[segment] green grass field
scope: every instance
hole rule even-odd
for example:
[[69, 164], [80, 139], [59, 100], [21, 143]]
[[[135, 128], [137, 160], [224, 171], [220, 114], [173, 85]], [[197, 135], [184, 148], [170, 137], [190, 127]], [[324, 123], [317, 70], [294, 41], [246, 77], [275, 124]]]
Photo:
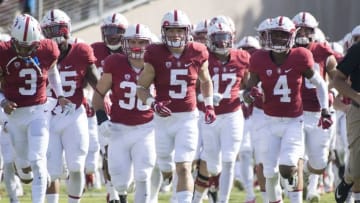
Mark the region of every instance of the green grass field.
[[[86, 191], [83, 196], [81, 203], [105, 203], [106, 193], [104, 187], [102, 190], [98, 190]], [[239, 191], [237, 188], [233, 188], [230, 199], [229, 203], [240, 203], [244, 202], [245, 194], [243, 191]], [[24, 196], [20, 198], [20, 203], [31, 203], [30, 193], [30, 186], [25, 184], [24, 188], [25, 192]], [[321, 196], [320, 203], [331, 203], [335, 202], [334, 198], [333, 193], [329, 193]], [[4, 188], [4, 184], [0, 184], [0, 190], [1, 198], [0, 203], [8, 203], [9, 201]], [[163, 194], [160, 194], [159, 199], [159, 203], [169, 203], [171, 193], [167, 193]], [[60, 196], [60, 203], [67, 203], [67, 196], [65, 195], [65, 191], [63, 188], [63, 192]], [[261, 194], [258, 192], [256, 192], [258, 203], [262, 202], [261, 199]], [[133, 203], [133, 194], [129, 194], [129, 203]], [[285, 199], [285, 203], [289, 203], [289, 199]], [[203, 201], [205, 203], [208, 201]]]

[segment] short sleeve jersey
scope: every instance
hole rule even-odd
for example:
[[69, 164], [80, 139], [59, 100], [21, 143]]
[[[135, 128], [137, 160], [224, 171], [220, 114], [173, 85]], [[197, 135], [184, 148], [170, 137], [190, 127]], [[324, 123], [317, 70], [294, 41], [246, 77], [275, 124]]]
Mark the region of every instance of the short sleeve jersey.
[[297, 117], [303, 114], [303, 107], [301, 93], [301, 88], [303, 77], [303, 72], [307, 69], [311, 69], [314, 64], [312, 53], [308, 50], [300, 47], [291, 49], [283, 64], [277, 66], [272, 60], [270, 51], [264, 51], [262, 50], [254, 53], [250, 60], [250, 72], [253, 72], [257, 74], [261, 82], [261, 86], [264, 92], [265, 97], [263, 106], [264, 112], [268, 115], [278, 117]]
[[195, 42], [188, 42], [181, 56], [177, 58], [169, 51], [166, 45], [162, 44], [152, 44], [147, 47], [144, 57], [144, 61], [152, 65], [155, 72], [154, 84], [156, 93], [156, 101], [166, 101], [170, 100], [172, 102], [167, 106], [173, 112], [186, 112], [193, 111], [196, 107], [196, 82], [198, 78], [198, 73], [204, 62], [208, 60], [209, 55], [206, 47], [202, 44]]
[[60, 54], [56, 43], [48, 39], [40, 40], [40, 45], [36, 51], [28, 58], [20, 58], [12, 47], [10, 41], [6, 42], [0, 42], [0, 66], [4, 79], [1, 85], [6, 98], [17, 103], [18, 107], [30, 106], [45, 103], [47, 99], [46, 90], [48, 75], [48, 71], [51, 67], [52, 63], [57, 59]]
[[249, 66], [250, 55], [246, 51], [233, 49], [230, 52], [230, 58], [228, 62], [224, 64], [212, 53], [209, 54], [209, 72], [211, 76], [213, 83], [214, 92], [222, 94], [223, 98], [221, 101], [219, 106], [215, 106], [215, 110], [216, 114], [221, 114], [233, 112], [240, 108], [240, 101], [239, 96], [240, 86], [245, 74], [245, 73]]
[[77, 44], [72, 44], [67, 56], [58, 63], [58, 67], [60, 74], [62, 84], [64, 93], [64, 96], [74, 103], [77, 107], [82, 104], [83, 96], [83, 86], [86, 79], [85, 78], [89, 65], [95, 63], [96, 59], [94, 55], [93, 50], [90, 46], [84, 43], [75, 43]]
[[[314, 42], [315, 43], [310, 43], [310, 44], [308, 48], [312, 53], [314, 58], [314, 64], [313, 68], [315, 72], [316, 71], [321, 75], [323, 79], [325, 79], [326, 73], [326, 62], [329, 56], [333, 55], [333, 51], [332, 51], [331, 47], [324, 43], [320, 43]], [[303, 84], [302, 87], [303, 107], [305, 111], [318, 112], [321, 110], [316, 91], [316, 86], [311, 83], [308, 79], [304, 78]]]
[[136, 95], [137, 82], [140, 72], [138, 74], [130, 65], [126, 56], [121, 54], [114, 54], [106, 58], [104, 65], [104, 73], [108, 73], [112, 75], [112, 85], [111, 89], [112, 93], [111, 98], [112, 105], [111, 106], [110, 116], [112, 122], [121, 123], [127, 125], [137, 125], [147, 123], [153, 119], [153, 112], [148, 105], [144, 104]]

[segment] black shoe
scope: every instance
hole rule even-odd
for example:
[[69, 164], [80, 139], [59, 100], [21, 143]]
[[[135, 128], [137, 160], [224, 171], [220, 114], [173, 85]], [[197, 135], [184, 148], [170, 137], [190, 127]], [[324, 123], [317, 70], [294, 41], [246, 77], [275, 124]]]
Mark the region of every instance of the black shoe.
[[110, 203], [120, 203], [120, 200], [112, 200], [110, 201], [108, 202]]
[[216, 203], [217, 201], [218, 192], [217, 190], [213, 190], [209, 189], [208, 192], [208, 199], [209, 203]]
[[119, 195], [120, 201], [120, 203], [127, 203], [127, 195]]
[[353, 183], [349, 184], [347, 184], [343, 179], [336, 188], [335, 193], [335, 199], [337, 203], [344, 203], [346, 200], [350, 190], [352, 187]]

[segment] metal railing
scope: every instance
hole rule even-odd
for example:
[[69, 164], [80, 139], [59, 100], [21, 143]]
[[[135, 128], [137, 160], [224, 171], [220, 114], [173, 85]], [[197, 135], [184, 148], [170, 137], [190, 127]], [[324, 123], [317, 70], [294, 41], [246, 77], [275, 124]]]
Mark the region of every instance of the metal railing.
[[[40, 21], [45, 12], [51, 9], [57, 8], [63, 10], [68, 14], [72, 21], [72, 30], [75, 31], [83, 28], [92, 24], [98, 23], [104, 16], [108, 15], [113, 12], [119, 12], [121, 13], [140, 5], [152, 1], [150, 0], [69, 0], [35, 0], [36, 2], [34, 11], [35, 12], [31, 14]], [[3, 27], [4, 32], [8, 32], [11, 24], [15, 15], [22, 12], [22, 5], [20, 1], [16, 0], [4, 0], [0, 5], [0, 27]]]

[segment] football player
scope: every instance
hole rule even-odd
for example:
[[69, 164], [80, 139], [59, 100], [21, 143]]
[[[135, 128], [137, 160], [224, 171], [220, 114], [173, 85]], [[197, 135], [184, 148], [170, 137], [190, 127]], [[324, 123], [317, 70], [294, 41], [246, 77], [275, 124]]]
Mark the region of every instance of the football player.
[[37, 20], [29, 15], [24, 14], [16, 16], [11, 28], [11, 40], [6, 42], [0, 42], [0, 49], [1, 85], [2, 91], [0, 95], [1, 106], [6, 114], [8, 114], [8, 122], [6, 128], [8, 130], [16, 155], [16, 161], [17, 173], [22, 180], [28, 183], [32, 181], [32, 202], [36, 203], [45, 201], [45, 194], [48, 181], [48, 174], [46, 166], [46, 155], [49, 139], [49, 123], [46, 114], [46, 86], [48, 81], [58, 100], [59, 105], [63, 108], [70, 103], [64, 96], [59, 73], [56, 67], [56, 63], [59, 56], [59, 51], [56, 44], [50, 40], [43, 39], [40, 26]]
[[[111, 182], [120, 195], [125, 196], [133, 176], [134, 176], [136, 188], [135, 193], [134, 202], [149, 202], [150, 198], [150, 180], [156, 157], [155, 152], [155, 148], [153, 116], [153, 110], [136, 97], [136, 85], [139, 75], [143, 69], [145, 47], [151, 43], [152, 34], [147, 26], [140, 24], [133, 24], [128, 27], [124, 33], [123, 46], [126, 56], [122, 54], [114, 54], [106, 58], [104, 65], [104, 72], [97, 86], [97, 90], [94, 95], [93, 102], [98, 115], [103, 114], [102, 117], [98, 117], [99, 122], [102, 118], [107, 118], [104, 110], [103, 97], [111, 89], [111, 106], [110, 110], [111, 120], [102, 121], [99, 127], [104, 134], [109, 133], [108, 158], [109, 171], [111, 178]], [[123, 198], [119, 200], [122, 203], [126, 202]]]
[[[174, 168], [178, 178], [176, 185], [176, 197], [178, 202], [191, 203], [193, 194], [192, 161], [194, 160], [198, 139], [198, 127], [197, 125], [198, 113], [196, 106], [196, 82], [199, 77], [200, 81], [200, 86], [204, 99], [206, 112], [205, 115], [205, 122], [209, 124], [214, 122], [216, 118], [213, 105], [213, 88], [210, 76], [208, 72], [208, 53], [204, 45], [196, 42], [189, 41], [191, 23], [188, 17], [183, 11], [175, 9], [168, 12], [163, 16], [161, 23], [161, 31], [163, 43], [153, 44], [147, 47], [144, 58], [145, 64], [144, 69], [140, 75], [138, 82], [137, 95], [143, 102], [152, 107], [155, 112], [155, 135], [157, 159], [159, 167], [163, 175], [164, 181], [170, 182]], [[156, 97], [151, 96], [149, 86], [154, 83], [156, 93]]]
[[251, 103], [255, 100], [251, 90], [261, 81], [261, 87], [264, 92], [264, 100], [263, 107], [265, 115], [262, 131], [262, 147], [261, 151], [263, 158], [264, 174], [266, 178], [266, 190], [270, 202], [282, 202], [281, 189], [279, 181], [280, 178], [279, 173], [285, 180], [285, 186], [290, 193], [292, 202], [302, 202], [302, 160], [304, 153], [302, 113], [303, 115], [301, 92], [301, 86], [303, 77], [307, 78], [316, 86], [317, 94], [319, 98], [321, 109], [320, 123], [326, 127], [330, 114], [328, 110], [328, 100], [327, 87], [323, 79], [317, 72], [313, 70], [314, 61], [310, 51], [301, 47], [297, 48], [293, 48], [296, 31], [294, 23], [288, 18], [284, 16], [279, 16], [272, 20], [268, 29], [267, 34], [269, 50], [260, 50], [256, 52], [251, 56], [250, 65], [250, 75], [244, 95], [244, 101]]
[[[128, 21], [125, 16], [119, 13], [113, 13], [105, 17], [102, 22], [100, 27], [102, 36], [102, 41], [91, 44], [92, 49], [93, 47], [95, 57], [97, 59], [95, 63], [100, 74], [102, 74], [103, 70], [104, 61], [106, 57], [115, 54], [124, 54], [122, 44], [123, 46], [123, 35], [125, 31], [128, 26]], [[108, 171], [107, 156], [107, 152], [108, 138], [104, 137], [99, 131], [99, 138], [101, 153], [103, 160], [103, 174], [104, 176], [106, 189], [109, 196], [109, 201], [119, 201], [120, 198], [118, 193], [113, 186], [110, 179], [111, 179]], [[105, 112], [109, 113], [109, 107], [111, 103], [109, 97], [111, 91], [105, 96], [104, 100], [105, 104]], [[90, 92], [90, 95], [93, 95], [93, 92]]]
[[98, 78], [96, 67], [94, 63], [96, 59], [90, 46], [84, 43], [69, 43], [71, 35], [71, 22], [69, 16], [63, 11], [58, 9], [54, 9], [48, 11], [43, 18], [41, 24], [44, 36], [56, 42], [57, 46], [60, 51], [60, 55], [57, 67], [59, 70], [65, 97], [72, 101], [73, 105], [68, 107], [67, 111], [62, 111], [56, 106], [52, 112], [50, 131], [50, 135], [49, 146], [47, 154], [48, 162], [48, 169], [52, 180], [51, 185], [47, 191], [47, 198], [49, 203], [57, 203], [59, 198], [59, 179], [62, 174], [63, 154], [64, 152], [66, 165], [69, 172], [68, 185], [67, 184], [68, 201], [72, 203], [76, 203], [80, 202], [85, 182], [85, 161], [89, 146], [88, 124], [85, 107], [82, 104], [84, 96], [83, 91], [84, 84], [88, 83], [95, 88]]
[[[331, 131], [328, 130], [331, 126], [332, 121], [330, 117], [328, 125], [323, 125], [319, 127], [317, 122], [321, 116], [321, 107], [318, 99], [316, 96], [316, 87], [308, 79], [304, 78], [301, 90], [304, 114], [304, 129], [306, 153], [308, 159], [304, 163], [304, 170], [314, 174], [309, 176], [309, 183], [307, 187], [307, 198], [309, 201], [313, 201], [320, 198], [317, 190], [319, 175], [323, 173], [328, 164], [328, 160], [331, 136]], [[318, 26], [318, 23], [314, 16], [307, 12], [301, 12], [296, 15], [292, 19], [295, 25], [298, 30], [295, 39], [295, 47], [304, 47], [311, 51], [315, 62], [313, 69], [318, 72], [321, 77], [325, 80], [327, 74], [329, 78], [333, 78], [336, 70], [337, 61], [330, 46], [324, 42], [316, 42], [315, 37], [315, 30]]]

